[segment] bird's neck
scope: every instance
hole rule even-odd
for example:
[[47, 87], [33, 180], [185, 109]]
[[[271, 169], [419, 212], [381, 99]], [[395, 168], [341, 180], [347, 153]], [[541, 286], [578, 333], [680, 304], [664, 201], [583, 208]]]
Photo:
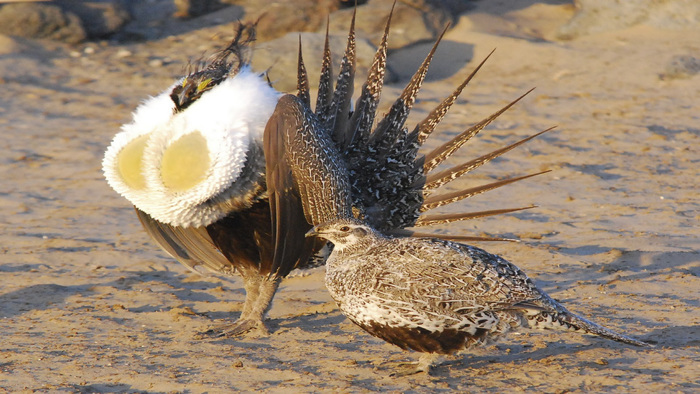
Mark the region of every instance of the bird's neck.
[[377, 247], [381, 248], [384, 243], [388, 238], [382, 234], [378, 233], [372, 233], [348, 243], [339, 243], [334, 245], [333, 251], [327, 263], [330, 269], [340, 268], [344, 262], [350, 261], [353, 257], [365, 255], [372, 249]]

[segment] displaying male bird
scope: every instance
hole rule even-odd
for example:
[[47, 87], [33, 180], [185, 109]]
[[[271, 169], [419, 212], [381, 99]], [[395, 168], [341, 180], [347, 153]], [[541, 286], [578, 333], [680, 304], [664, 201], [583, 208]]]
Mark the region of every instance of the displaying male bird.
[[325, 284], [343, 313], [353, 322], [369, 333], [401, 348], [423, 352], [417, 364], [401, 366], [398, 375], [428, 371], [440, 354], [452, 354], [496, 339], [509, 331], [522, 327], [542, 329], [560, 329], [592, 334], [636, 346], [651, 346], [644, 342], [616, 333], [572, 313], [541, 290], [517, 267], [500, 257], [469, 245], [433, 238], [388, 237], [354, 218], [334, 220], [314, 227], [306, 235], [321, 237], [333, 243], [334, 248], [326, 264]]
[[247, 296], [239, 319], [206, 332], [211, 336], [241, 334], [255, 328], [265, 331], [263, 319], [280, 282], [293, 269], [306, 267], [327, 257], [325, 242], [303, 237], [312, 226], [339, 217], [357, 216], [388, 233], [402, 231], [405, 227], [438, 224], [525, 209], [517, 208], [453, 214], [423, 214], [427, 211], [537, 174], [516, 177], [450, 193], [434, 193], [435, 189], [542, 133], [532, 136], [452, 168], [434, 171], [444, 160], [517, 101], [510, 104], [423, 156], [417, 152], [482, 64], [423, 120], [410, 130], [404, 125], [427, 71], [435, 46], [384, 118], [374, 122], [385, 73], [390, 14], [382, 40], [353, 111], [352, 103], [355, 68], [354, 16], [335, 88], [332, 83], [331, 57], [327, 33], [315, 110], [311, 109], [309, 84], [299, 46], [298, 95], [283, 95], [273, 89], [264, 75], [251, 72], [249, 62], [255, 35], [255, 24], [239, 24], [233, 41], [215, 57], [136, 109], [132, 122], [124, 125], [106, 152], [102, 166], [108, 183], [135, 206], [137, 214], [146, 231], [164, 250], [186, 266], [198, 272], [202, 267], [219, 274], [241, 274]]

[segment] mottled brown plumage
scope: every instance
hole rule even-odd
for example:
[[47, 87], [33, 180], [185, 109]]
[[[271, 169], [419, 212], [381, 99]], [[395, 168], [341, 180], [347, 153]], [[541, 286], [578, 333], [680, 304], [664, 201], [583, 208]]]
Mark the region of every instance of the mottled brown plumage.
[[355, 219], [341, 219], [315, 226], [307, 235], [322, 237], [336, 245], [326, 264], [326, 286], [344, 314], [367, 332], [399, 347], [425, 353], [417, 367], [402, 372], [427, 371], [435, 355], [455, 353], [497, 339], [508, 332], [521, 327], [544, 329], [560, 329], [592, 334], [636, 346], [650, 346], [644, 342], [616, 333], [572, 313], [541, 290], [517, 267], [500, 257], [473, 246], [432, 238], [390, 238]]

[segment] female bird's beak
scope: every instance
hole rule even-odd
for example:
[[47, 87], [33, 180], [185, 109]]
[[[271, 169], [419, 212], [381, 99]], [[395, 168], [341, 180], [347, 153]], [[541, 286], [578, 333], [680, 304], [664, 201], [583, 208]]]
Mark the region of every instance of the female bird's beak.
[[309, 230], [309, 231], [305, 233], [305, 237], [312, 237], [320, 235], [319, 231], [318, 233], [317, 231], [317, 227], [313, 227], [313, 228]]

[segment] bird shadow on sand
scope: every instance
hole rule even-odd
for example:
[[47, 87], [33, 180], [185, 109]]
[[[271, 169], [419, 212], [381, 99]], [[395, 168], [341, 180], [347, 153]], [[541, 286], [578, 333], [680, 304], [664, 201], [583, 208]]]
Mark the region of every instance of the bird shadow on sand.
[[334, 335], [341, 335], [345, 336], [349, 333], [341, 327], [341, 323], [347, 320], [337, 309], [335, 311], [289, 316], [279, 319], [272, 319], [267, 321], [271, 331], [297, 329], [310, 334], [322, 333]]
[[648, 342], [656, 344], [657, 347], [672, 348], [684, 348], [689, 347], [700, 348], [700, 326], [671, 326], [656, 329], [646, 336]]
[[33, 310], [44, 310], [53, 309], [64, 303], [65, 299], [76, 294], [87, 293], [90, 285], [86, 285], [66, 286], [54, 284], [35, 284], [4, 294], [0, 295], [0, 316], [4, 318], [9, 318], [20, 315]]
[[[96, 393], [125, 393], [138, 392], [131, 385], [122, 383], [93, 383], [89, 384], [72, 384], [66, 387], [67, 389], [71, 390], [75, 393], [85, 394]], [[149, 394], [157, 394], [162, 392], [154, 391], [149, 391]]]
[[[187, 276], [177, 272], [160, 270], [156, 271], [121, 271], [122, 277], [109, 281], [101, 281], [97, 278], [94, 282], [71, 285], [64, 285], [48, 283], [31, 285], [0, 295], [0, 317], [11, 317], [35, 310], [61, 309], [71, 302], [66, 299], [76, 296], [81, 297], [81, 303], [90, 306], [90, 302], [84, 302], [93, 298], [96, 302], [103, 299], [115, 301], [115, 291], [146, 291], [152, 293], [162, 293], [170, 298], [163, 297], [163, 303], [152, 303], [148, 305], [134, 306], [125, 305], [128, 310], [135, 313], [171, 310], [173, 298], [182, 306], [191, 306], [197, 302], [221, 302], [221, 298], [211, 293], [216, 289], [223, 289], [223, 292], [234, 306], [237, 302], [234, 298], [243, 298], [244, 290], [224, 281], [193, 280], [191, 276]], [[19, 266], [3, 266], [1, 272], [20, 272], [38, 269], [46, 270], [42, 264], [26, 264]]]
[[[645, 353], [654, 350], [640, 349], [638, 356], [609, 358], [603, 360], [590, 360], [583, 356], [576, 354], [582, 351], [587, 351], [599, 349], [623, 348], [627, 346], [623, 344], [610, 343], [602, 339], [598, 341], [594, 339], [588, 344], [584, 345], [568, 343], [563, 338], [561, 341], [549, 342], [545, 348], [531, 349], [530, 345], [509, 345], [501, 344], [497, 345], [493, 355], [471, 355], [467, 352], [461, 355], [446, 358], [442, 362], [431, 369], [431, 376], [447, 378], [460, 371], [459, 376], [464, 373], [468, 375], [475, 374], [480, 371], [487, 371], [493, 369], [492, 365], [503, 364], [509, 364], [514, 366], [530, 364], [541, 361], [546, 363], [548, 359], [558, 363], [563, 359], [569, 358], [572, 364], [568, 364], [567, 368], [577, 368], [608, 370], [629, 370], [630, 366], [639, 358], [644, 357]], [[658, 374], [663, 371], [650, 369], [640, 373]], [[511, 351], [505, 353], [506, 348]]]
[[[530, 363], [534, 361], [541, 361], [550, 358], [554, 360], [564, 357], [570, 357], [577, 360], [578, 367], [589, 369], [610, 370], [627, 370], [639, 358], [643, 358], [647, 354], [665, 348], [675, 348], [700, 347], [700, 327], [692, 326], [677, 326], [657, 329], [640, 339], [656, 346], [652, 348], [640, 348], [588, 336], [590, 342], [584, 345], [565, 342], [566, 339], [548, 343], [545, 348], [531, 349], [532, 345], [524, 344], [500, 343], [494, 346], [497, 350], [491, 355], [470, 355], [468, 351], [462, 355], [446, 359], [431, 372], [434, 376], [449, 376], [452, 369], [465, 369], [482, 370], [489, 369], [490, 364], [504, 364], [511, 363], [516, 364]], [[598, 360], [590, 360], [582, 356], [575, 356], [578, 352], [599, 349], [633, 349], [639, 352], [637, 357], [619, 357], [613, 358], [607, 357], [604, 361]], [[662, 370], [649, 368], [643, 370], [635, 366], [635, 371], [644, 374], [653, 375], [664, 374]], [[504, 353], [507, 348], [509, 353]], [[563, 335], [567, 333], [556, 333]]]

